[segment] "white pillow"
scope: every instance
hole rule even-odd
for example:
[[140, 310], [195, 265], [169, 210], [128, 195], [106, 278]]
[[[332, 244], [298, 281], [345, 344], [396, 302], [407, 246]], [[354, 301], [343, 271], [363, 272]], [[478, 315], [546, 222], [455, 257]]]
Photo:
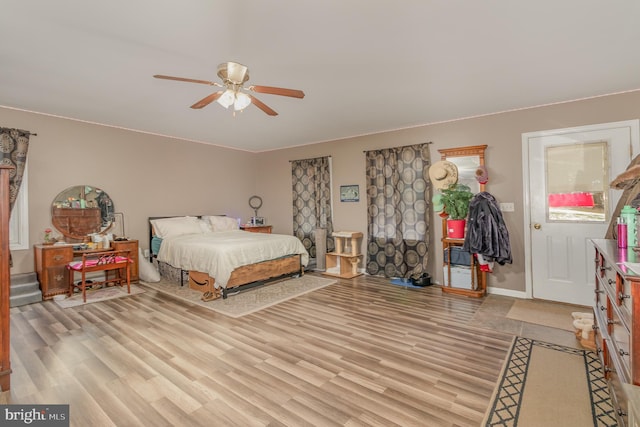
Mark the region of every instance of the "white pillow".
[[212, 231], [216, 232], [236, 230], [239, 229], [238, 219], [229, 217], [221, 216], [203, 216], [203, 220], [204, 219], [208, 220], [211, 226]]
[[201, 225], [201, 221], [195, 217], [174, 217], [172, 218], [166, 218], [151, 220], [152, 225], [156, 236], [164, 239], [165, 238], [187, 234], [203, 234], [203, 229]]
[[199, 224], [201, 228], [202, 232], [206, 233], [213, 232], [210, 222], [206, 219], [198, 219]]

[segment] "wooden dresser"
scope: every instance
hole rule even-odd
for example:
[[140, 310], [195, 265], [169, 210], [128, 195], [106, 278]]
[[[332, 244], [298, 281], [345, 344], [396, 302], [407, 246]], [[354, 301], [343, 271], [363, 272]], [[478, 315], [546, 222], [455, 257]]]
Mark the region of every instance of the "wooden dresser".
[[[54, 295], [67, 294], [69, 286], [69, 272], [65, 266], [83, 253], [82, 252], [73, 250], [73, 244], [61, 245], [46, 245], [38, 244], [34, 246], [35, 270], [40, 284], [43, 300], [52, 299]], [[139, 280], [138, 267], [138, 240], [128, 240], [126, 241], [113, 241], [111, 248], [113, 250], [129, 250], [132, 263], [130, 267], [131, 271], [131, 282], [136, 282]]]
[[622, 384], [640, 385], [640, 275], [621, 263], [637, 263], [640, 271], [640, 254], [631, 248], [619, 249], [615, 240], [593, 239], [592, 242], [595, 248], [595, 265], [596, 269], [594, 314], [595, 312], [595, 332], [597, 351], [603, 364], [604, 374], [607, 380], [620, 425], [627, 425], [629, 408], [628, 403], [629, 398]]

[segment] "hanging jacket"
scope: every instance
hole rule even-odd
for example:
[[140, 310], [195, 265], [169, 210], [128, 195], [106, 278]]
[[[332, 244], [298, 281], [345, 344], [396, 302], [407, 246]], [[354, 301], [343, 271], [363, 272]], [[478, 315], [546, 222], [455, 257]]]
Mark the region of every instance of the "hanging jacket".
[[498, 204], [495, 198], [489, 192], [479, 192], [470, 201], [466, 235], [463, 246], [463, 250], [472, 253], [481, 254], [486, 261], [494, 261], [501, 265], [512, 262], [511, 250], [508, 231]]

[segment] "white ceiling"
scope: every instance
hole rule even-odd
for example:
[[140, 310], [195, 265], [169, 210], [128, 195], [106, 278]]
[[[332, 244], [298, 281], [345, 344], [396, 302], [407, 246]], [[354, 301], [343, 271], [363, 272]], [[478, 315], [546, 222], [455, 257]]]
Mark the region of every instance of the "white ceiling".
[[[257, 152], [409, 127], [473, 116], [631, 90], [640, 89], [640, 2], [636, 0], [603, 1], [599, 0], [395, 0], [269, 0], [110, 0], [3, 0], [0, 16], [0, 105], [9, 107]], [[253, 105], [235, 116], [214, 102], [200, 111], [188, 107], [218, 88], [198, 84], [154, 79], [154, 73], [216, 81], [217, 64], [234, 60], [249, 66], [251, 84], [301, 89], [307, 94], [303, 100], [266, 94], [254, 95], [280, 114], [271, 118]]]

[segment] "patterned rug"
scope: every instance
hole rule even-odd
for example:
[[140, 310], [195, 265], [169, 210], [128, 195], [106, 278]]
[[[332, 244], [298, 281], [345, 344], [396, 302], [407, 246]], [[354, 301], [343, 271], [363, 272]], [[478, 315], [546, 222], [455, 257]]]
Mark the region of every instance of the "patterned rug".
[[215, 300], [205, 302], [201, 300], [203, 293], [189, 288], [187, 283], [183, 286], [163, 278], [160, 282], [140, 282], [145, 286], [193, 304], [236, 318], [244, 316], [307, 293], [338, 282], [335, 280], [323, 278], [307, 274], [301, 277], [270, 283], [266, 285], [241, 291], [235, 294], [230, 291], [227, 299], [219, 298]]
[[126, 287], [115, 286], [111, 286], [98, 289], [88, 289], [86, 292], [86, 296], [87, 300], [85, 304], [81, 293], [77, 293], [70, 297], [59, 300], [54, 297], [54, 301], [62, 308], [68, 308], [82, 305], [92, 303], [138, 294], [145, 292], [142, 288], [134, 284], [131, 284], [131, 294], [127, 293]]
[[488, 412], [485, 418], [484, 426], [503, 426], [507, 427], [546, 426], [579, 427], [592, 426], [602, 427], [618, 426], [599, 358], [595, 352], [567, 347], [516, 336]]

